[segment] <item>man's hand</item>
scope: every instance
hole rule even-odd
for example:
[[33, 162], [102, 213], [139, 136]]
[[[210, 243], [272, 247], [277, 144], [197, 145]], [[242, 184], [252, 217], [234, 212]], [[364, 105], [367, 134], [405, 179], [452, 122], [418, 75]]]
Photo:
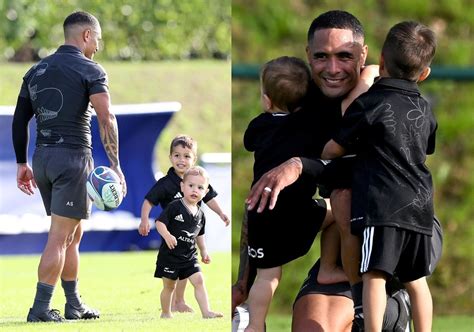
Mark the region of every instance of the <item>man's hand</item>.
[[231, 317], [233, 317], [235, 312], [236, 307], [240, 305], [246, 301], [248, 297], [248, 293], [246, 289], [245, 281], [238, 280], [233, 286], [232, 284], [231, 293], [231, 299], [232, 297], [231, 306]]
[[127, 193], [127, 187], [124, 174], [123, 173], [120, 167], [121, 166], [111, 166], [111, 170], [112, 168], [116, 173], [120, 179], [120, 183], [122, 187], [123, 198], [124, 197], [125, 197]]
[[300, 158], [294, 157], [285, 162], [264, 174], [252, 188], [249, 195], [246, 200], [248, 206], [248, 210], [252, 210], [260, 201], [257, 211], [259, 214], [265, 209], [270, 197], [270, 201], [268, 206], [271, 211], [276, 204], [280, 191], [292, 184], [298, 179], [302, 172], [303, 166]]
[[26, 163], [24, 164], [17, 164], [17, 185], [19, 189], [23, 192], [28, 195], [30, 195], [34, 194], [33, 187], [37, 189], [37, 187], [31, 167]]

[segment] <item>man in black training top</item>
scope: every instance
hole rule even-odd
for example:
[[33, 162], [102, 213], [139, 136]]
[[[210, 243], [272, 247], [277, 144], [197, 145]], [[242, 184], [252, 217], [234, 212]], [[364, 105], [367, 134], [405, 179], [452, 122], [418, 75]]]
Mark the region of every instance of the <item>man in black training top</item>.
[[[47, 242], [39, 263], [37, 290], [33, 305], [27, 316], [27, 322], [61, 322], [65, 320], [58, 311], [49, 307], [56, 283], [60, 277], [66, 298], [65, 315], [66, 319], [86, 319], [99, 317], [99, 312], [85, 305], [81, 300], [78, 289], [79, 246], [83, 232], [80, 220], [89, 218], [91, 206], [86, 189], [86, 179], [93, 167], [90, 123], [92, 114], [89, 103], [91, 103], [97, 115], [103, 145], [110, 162], [110, 166], [120, 177], [125, 196], [126, 192], [125, 179], [120, 167], [118, 148], [118, 131], [116, 119], [110, 111], [110, 96], [108, 90], [107, 74], [101, 66], [91, 60], [98, 50], [101, 37], [101, 28], [97, 19], [91, 14], [84, 12], [74, 12], [64, 20], [65, 44], [59, 47], [57, 51], [32, 67], [24, 77], [13, 119], [12, 133], [18, 168], [17, 173], [17, 184], [19, 189], [28, 195], [32, 195], [35, 186], [39, 188], [47, 214], [51, 216], [51, 224]], [[37, 129], [36, 147], [33, 158], [33, 169], [27, 164], [28, 124], [33, 115], [36, 117]]]

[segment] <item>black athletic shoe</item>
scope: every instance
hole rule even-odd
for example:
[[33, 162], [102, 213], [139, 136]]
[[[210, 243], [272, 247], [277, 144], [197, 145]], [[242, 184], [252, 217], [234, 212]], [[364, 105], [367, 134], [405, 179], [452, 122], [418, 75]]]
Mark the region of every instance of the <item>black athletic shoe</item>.
[[363, 318], [357, 318], [355, 317], [352, 322], [352, 325], [351, 332], [363, 332], [364, 330], [364, 322]]
[[408, 293], [405, 289], [401, 289], [392, 295], [392, 298], [398, 302], [399, 306], [399, 316], [394, 328], [394, 332], [411, 332], [411, 305]]
[[66, 302], [65, 307], [65, 318], [69, 320], [86, 319], [95, 319], [100, 317], [100, 312], [97, 310], [89, 307], [83, 303], [82, 302], [80, 307], [76, 307]]
[[53, 309], [48, 310], [43, 312], [37, 312], [33, 311], [33, 308], [30, 308], [27, 318], [27, 322], [55, 322], [59, 323], [61, 322], [65, 322], [65, 320], [60, 314], [59, 310]]

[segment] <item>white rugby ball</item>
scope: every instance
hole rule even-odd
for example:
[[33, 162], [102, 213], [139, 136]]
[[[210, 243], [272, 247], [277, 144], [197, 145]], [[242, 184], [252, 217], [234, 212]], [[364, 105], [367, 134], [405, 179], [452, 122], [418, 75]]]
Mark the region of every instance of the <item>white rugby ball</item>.
[[100, 166], [94, 169], [89, 175], [87, 181], [87, 191], [90, 198], [99, 210], [109, 211], [115, 209], [121, 204], [123, 198], [122, 187], [120, 183], [120, 179], [114, 171], [108, 167]]

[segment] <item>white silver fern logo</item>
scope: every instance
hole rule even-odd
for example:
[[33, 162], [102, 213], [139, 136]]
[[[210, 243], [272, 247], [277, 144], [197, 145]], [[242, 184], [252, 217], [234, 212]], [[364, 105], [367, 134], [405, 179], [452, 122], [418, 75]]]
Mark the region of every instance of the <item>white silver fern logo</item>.
[[186, 231], [187, 230], [182, 230], [182, 232], [183, 232], [189, 237], [193, 237], [194, 235], [194, 233]]

